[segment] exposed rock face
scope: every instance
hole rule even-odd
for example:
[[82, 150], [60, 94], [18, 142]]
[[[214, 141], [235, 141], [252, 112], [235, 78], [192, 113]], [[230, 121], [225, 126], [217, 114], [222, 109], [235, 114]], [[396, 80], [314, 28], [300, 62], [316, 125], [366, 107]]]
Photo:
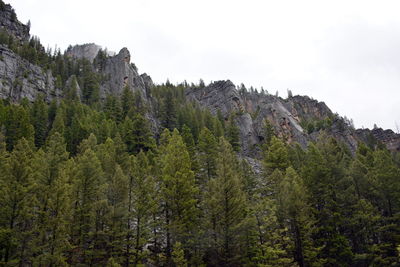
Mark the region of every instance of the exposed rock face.
[[186, 95], [188, 99], [195, 101], [216, 115], [219, 110], [226, 120], [232, 112], [236, 115], [236, 123], [239, 128], [242, 147], [242, 153], [247, 156], [256, 156], [260, 149], [258, 145], [263, 141], [265, 120], [269, 121], [278, 137], [282, 138], [289, 143], [298, 142], [302, 147], [306, 147], [310, 141], [315, 141], [319, 135], [318, 130], [309, 134], [302, 128], [302, 123], [310, 121], [316, 122], [329, 119], [333, 122], [323, 130], [341, 142], [347, 144], [351, 152], [355, 151], [360, 138], [356, 133], [354, 129], [345, 123], [343, 119], [333, 114], [331, 110], [327, 107], [325, 103], [314, 100], [306, 96], [296, 96], [285, 99], [272, 95], [244, 92], [239, 92], [231, 81], [219, 81], [213, 83], [206, 87], [202, 88], [190, 88], [186, 90]]
[[4, 46], [0, 45], [0, 98], [7, 98], [14, 102], [16, 102], [26, 97], [30, 101], [32, 101], [40, 94], [44, 95], [47, 100], [50, 101], [55, 97], [59, 97], [61, 93], [60, 90], [56, 89], [54, 85], [54, 79], [52, 76], [50, 71], [45, 72], [39, 67], [30, 63], [24, 59], [23, 59]]
[[327, 106], [324, 102], [320, 102], [316, 100], [312, 99], [307, 96], [301, 96], [297, 95], [289, 98], [288, 106], [288, 110], [297, 118], [302, 118], [306, 120], [313, 119], [323, 119], [332, 115], [332, 112]]
[[67, 56], [73, 57], [79, 59], [84, 58], [92, 62], [97, 55], [101, 48], [102, 47], [93, 43], [88, 43], [90, 44], [77, 45], [68, 48], [66, 52], [65, 52]]
[[188, 99], [199, 102], [203, 106], [209, 109], [215, 115], [219, 109], [226, 120], [231, 113], [236, 113], [236, 123], [239, 128], [242, 147], [242, 152], [246, 155], [254, 155], [259, 149], [257, 145], [264, 139], [264, 129], [265, 120], [268, 120], [274, 128], [276, 133], [290, 142], [298, 142], [304, 146], [307, 144], [307, 138], [302, 128], [299, 123], [299, 118], [288, 111], [293, 109], [293, 103], [288, 104], [281, 99], [271, 95], [253, 94], [246, 92], [239, 93], [234, 84], [230, 81], [218, 81], [204, 88], [187, 89], [186, 94]]
[[202, 88], [194, 88], [187, 91], [187, 98], [198, 101], [204, 106], [210, 109], [211, 113], [216, 114], [218, 109], [225, 117], [229, 116], [231, 112], [238, 112], [244, 110], [244, 105], [243, 101], [235, 87], [235, 86], [232, 82], [228, 80], [229, 81], [218, 81], [213, 83], [206, 87]]
[[22, 23], [18, 21], [16, 14], [12, 7], [8, 4], [4, 4], [4, 6], [0, 6], [0, 30], [3, 29], [16, 38], [23, 41], [28, 41], [29, 39], [29, 26], [25, 25]]
[[146, 101], [149, 96], [149, 90], [153, 83], [150, 77], [146, 74], [139, 75], [135, 66], [135, 65], [130, 63], [130, 53], [127, 48], [122, 48], [118, 54], [112, 57], [107, 58], [104, 65], [104, 69], [100, 72], [106, 77], [106, 81], [101, 85], [101, 91], [100, 93], [103, 98], [108, 94], [121, 95], [124, 87], [127, 86], [134, 91], [139, 91]]
[[[393, 151], [400, 151], [400, 135], [390, 130], [385, 130], [378, 128], [371, 130], [365, 129], [355, 130], [343, 119], [332, 113], [325, 103], [314, 100], [306, 96], [293, 96], [286, 99], [267, 94], [250, 93], [242, 90], [238, 91], [233, 83], [228, 80], [215, 82], [205, 87], [188, 88], [185, 93], [188, 100], [197, 102], [216, 116], [219, 110], [226, 121], [231, 114], [235, 114], [235, 121], [239, 129], [243, 158], [254, 157], [259, 153], [259, 145], [264, 139], [264, 125], [267, 120], [278, 136], [290, 143], [296, 142], [305, 148], [309, 142], [317, 139], [320, 128], [314, 130], [311, 124], [322, 124], [324, 129], [329, 135], [346, 144], [354, 154], [359, 140], [368, 143], [371, 139], [380, 141]], [[66, 53], [70, 57], [80, 59], [84, 58], [93, 63], [93, 70], [101, 75], [100, 94], [101, 98], [105, 98], [109, 94], [120, 95], [127, 85], [132, 91], [140, 92], [148, 108], [146, 118], [150, 121], [153, 132], [158, 132], [159, 126], [153, 107], [156, 100], [151, 97], [151, 88], [153, 84], [151, 77], [145, 73], [139, 75], [136, 67], [131, 61], [131, 55], [127, 48], [122, 48], [118, 54], [107, 53], [96, 59], [102, 46], [91, 43], [68, 48]], [[47, 101], [64, 96], [61, 88], [55, 88], [55, 80], [50, 72], [28, 62], [3, 45], [0, 45], [0, 98], [9, 99], [13, 102], [17, 102], [24, 98], [33, 101], [39, 95], [44, 95]], [[29, 27], [18, 21], [11, 5], [0, 5], [0, 27], [22, 42], [29, 41]], [[82, 91], [76, 79], [71, 77], [66, 81], [65, 88], [74, 88], [78, 97], [82, 98]], [[260, 164], [254, 161], [252, 165]]]
[[367, 144], [374, 141], [370, 139], [373, 138], [382, 143], [390, 150], [392, 151], [396, 151], [400, 152], [400, 134], [398, 134], [389, 129], [390, 130], [384, 130], [381, 128], [375, 128], [371, 130], [369, 129], [360, 129], [356, 130], [356, 132], [357, 136]]

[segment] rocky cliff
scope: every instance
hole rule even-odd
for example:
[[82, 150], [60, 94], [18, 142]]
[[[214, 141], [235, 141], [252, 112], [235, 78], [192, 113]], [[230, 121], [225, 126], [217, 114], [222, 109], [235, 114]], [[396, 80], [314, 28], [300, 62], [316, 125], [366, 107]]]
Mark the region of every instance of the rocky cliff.
[[17, 16], [13, 8], [8, 4], [4, 4], [1, 0], [0, 3], [0, 30], [3, 30], [12, 35], [19, 40], [24, 41], [28, 41], [29, 39], [29, 33], [30, 27], [29, 25], [25, 25], [22, 23], [18, 21]]
[[50, 70], [46, 71], [36, 65], [30, 63], [26, 60], [17, 55], [13, 51], [0, 44], [0, 98], [11, 100], [13, 103], [25, 98], [32, 102], [39, 94], [44, 95], [47, 100], [50, 101], [54, 98], [60, 97], [62, 93], [60, 89], [55, 87], [53, 77]]
[[139, 75], [136, 67], [131, 61], [131, 56], [129, 50], [123, 47], [117, 55], [110, 57], [106, 58], [102, 66], [98, 71], [103, 75], [104, 75], [105, 79], [101, 86], [101, 96], [104, 97], [108, 94], [120, 95], [124, 87], [127, 86], [134, 91], [139, 91], [145, 100], [149, 98], [150, 94], [150, 89], [153, 85], [151, 78], [146, 74]]
[[88, 43], [90, 44], [87, 44], [71, 46], [65, 51], [65, 54], [70, 57], [78, 58], [79, 59], [84, 58], [92, 62], [97, 55], [100, 50], [101, 50], [101, 46], [93, 43]]
[[389, 129], [385, 130], [381, 128], [375, 128], [371, 130], [369, 129], [357, 129], [356, 132], [357, 136], [364, 142], [371, 145], [376, 145], [376, 141], [380, 142], [386, 146], [389, 150], [394, 151], [400, 152], [400, 134], [398, 134]]
[[[296, 142], [305, 148], [309, 142], [316, 140], [322, 130], [347, 145], [352, 153], [356, 150], [358, 142], [366, 142], [366, 133], [359, 130], [355, 130], [348, 121], [334, 113], [327, 107], [325, 103], [314, 100], [306, 96], [294, 96], [283, 99], [273, 95], [262, 93], [252, 93], [245, 91], [238, 91], [232, 81], [217, 81], [205, 87], [188, 88], [186, 91], [186, 97], [191, 100], [210, 110], [215, 115], [219, 109], [226, 120], [232, 113], [236, 115], [236, 123], [239, 128], [243, 155], [250, 156], [257, 154], [259, 148], [257, 145], [264, 139], [264, 127], [267, 120], [272, 127], [275, 134], [290, 143]], [[400, 150], [400, 135], [395, 134], [390, 130], [372, 130], [372, 137], [381, 142], [393, 151]]]
[[[374, 143], [381, 142], [393, 151], [400, 151], [400, 135], [390, 130], [377, 129], [369, 130], [355, 130], [348, 121], [335, 114], [323, 103], [305, 96], [291, 96], [286, 99], [265, 93], [249, 92], [245, 90], [238, 90], [232, 82], [228, 80], [214, 82], [207, 86], [186, 88], [185, 93], [187, 100], [196, 102], [214, 114], [220, 111], [225, 120], [233, 113], [239, 130], [243, 156], [253, 157], [259, 153], [259, 145], [264, 139], [266, 121], [271, 126], [276, 135], [291, 143], [297, 142], [305, 148], [310, 141], [316, 140], [322, 130], [344, 143], [354, 152], [358, 142]], [[73, 61], [85, 59], [90, 62], [92, 70], [100, 77], [100, 98], [104, 99], [108, 94], [120, 95], [125, 87], [141, 94], [144, 101], [149, 107], [147, 117], [151, 122], [153, 131], [159, 131], [158, 122], [153, 108], [154, 100], [151, 95], [151, 89], [154, 85], [150, 76], [146, 74], [139, 74], [138, 70], [131, 60], [131, 55], [127, 48], [122, 48], [118, 54], [107, 53], [98, 45], [92, 43], [81, 45], [71, 46], [65, 52], [65, 56]], [[57, 82], [49, 68], [45, 70], [21, 57], [4, 45], [0, 45], [0, 98], [7, 99], [17, 102], [24, 98], [32, 101], [39, 95], [44, 95], [47, 101], [63, 97], [63, 88], [70, 87], [72, 81], [74, 81], [80, 97], [84, 88], [70, 77], [65, 77], [64, 86]], [[29, 26], [23, 24], [17, 20], [15, 12], [10, 5], [2, 4], [0, 8], [0, 28], [13, 36], [22, 43], [27, 43], [29, 36]]]

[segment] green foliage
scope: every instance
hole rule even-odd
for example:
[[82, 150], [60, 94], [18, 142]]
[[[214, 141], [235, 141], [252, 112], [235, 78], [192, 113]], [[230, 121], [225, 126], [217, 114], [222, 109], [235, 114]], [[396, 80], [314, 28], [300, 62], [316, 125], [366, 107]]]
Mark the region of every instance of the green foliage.
[[264, 145], [264, 162], [265, 174], [269, 175], [273, 173], [275, 170], [279, 170], [280, 172], [284, 172], [289, 165], [289, 157], [287, 148], [283, 141], [279, 139], [276, 137], [272, 137], [269, 147], [268, 145]]
[[328, 117], [327, 117], [323, 119], [315, 119], [303, 120], [301, 123], [302, 128], [306, 130], [308, 134], [310, 134], [316, 131], [318, 131], [328, 129], [332, 126], [332, 118]]
[[176, 105], [176, 100], [174, 99], [172, 91], [166, 91], [166, 96], [162, 103], [161, 110], [161, 122], [163, 127], [168, 129], [172, 131], [177, 126], [176, 123], [177, 118]]
[[231, 115], [229, 119], [228, 124], [226, 127], [226, 131], [225, 133], [227, 141], [230, 143], [234, 151], [239, 152], [240, 148], [240, 134], [238, 126], [236, 124], [235, 119], [233, 115]]
[[33, 162], [33, 155], [32, 145], [24, 137], [18, 141], [13, 150], [9, 155], [3, 156], [2, 171], [0, 178], [1, 187], [0, 191], [1, 211], [1, 215], [2, 251], [2, 261], [6, 263], [22, 263], [29, 257], [30, 252], [26, 246], [32, 235], [31, 229], [27, 226], [33, 224], [34, 214], [34, 208], [36, 205], [35, 184], [32, 173], [34, 167]]
[[191, 168], [190, 156], [184, 143], [178, 131], [176, 129], [168, 139], [166, 144], [160, 157], [162, 181], [162, 196], [165, 207], [165, 225], [167, 233], [167, 257], [171, 257], [172, 244], [179, 241], [185, 249], [188, 247], [188, 240], [191, 236], [195, 221], [197, 212], [195, 195], [196, 197], [198, 190], [195, 184], [194, 174]]
[[48, 130], [48, 113], [47, 106], [44, 101], [42, 97], [40, 97], [35, 100], [31, 112], [31, 121], [35, 131], [35, 143], [36, 147], [41, 147], [44, 145], [46, 138]]
[[182, 244], [180, 242], [176, 242], [173, 249], [172, 254], [172, 260], [176, 267], [187, 267], [188, 265], [186, 260], [184, 257], [184, 252], [182, 248]]
[[15, 145], [19, 139], [24, 138], [32, 142], [34, 138], [34, 128], [30, 122], [28, 111], [22, 106], [11, 105], [7, 107], [6, 112], [6, 117], [4, 122], [5, 130], [5, 135], [7, 147], [8, 150], [12, 150]]
[[199, 156], [199, 165], [200, 169], [199, 174], [202, 181], [205, 182], [216, 176], [216, 169], [217, 147], [217, 140], [213, 134], [207, 128], [203, 128], [200, 133], [199, 138], [198, 146]]
[[216, 174], [216, 178], [209, 182], [209, 195], [207, 199], [209, 212], [211, 229], [211, 234], [214, 238], [213, 243], [213, 248], [218, 256], [220, 265], [234, 265], [238, 260], [236, 256], [239, 248], [239, 241], [242, 233], [241, 229], [244, 223], [246, 215], [245, 211], [246, 205], [246, 198], [241, 186], [242, 181], [240, 179], [237, 159], [231, 146], [222, 136], [219, 140]]
[[[240, 146], [234, 116], [226, 120], [219, 111], [215, 116], [195, 104], [185, 101], [183, 85], [165, 84], [152, 89], [155, 99], [151, 106], [159, 118], [173, 116], [157, 141], [152, 137], [146, 105], [140, 95], [126, 89], [121, 97], [108, 96], [103, 105], [96, 104], [88, 93], [83, 103], [73, 94], [74, 88], [64, 88], [69, 96], [62, 101], [49, 104], [39, 97], [33, 104], [24, 98], [19, 105], [0, 100], [0, 265], [10, 266], [226, 266], [399, 266], [400, 220], [400, 180], [399, 157], [376, 144], [359, 144], [355, 156], [336, 140], [323, 135], [304, 150], [298, 145], [288, 145], [273, 135], [273, 127], [266, 122], [260, 174], [258, 161], [239, 156], [231, 146]], [[91, 68], [83, 71], [86, 63], [77, 59], [73, 64], [56, 51], [48, 63], [59, 77], [60, 85], [65, 87], [68, 74], [74, 73], [81, 88], [85, 85], [84, 76], [90, 76]], [[172, 132], [166, 128], [177, 127]], [[37, 62], [41, 62], [38, 52]]]
[[268, 147], [270, 144], [273, 136], [275, 136], [275, 131], [273, 127], [267, 118], [266, 120], [265, 118], [263, 127], [263, 131], [264, 137], [263, 135], [264, 141], [264, 142]]
[[99, 101], [99, 95], [100, 85], [99, 83], [100, 79], [99, 75], [92, 70], [92, 67], [88, 61], [84, 61], [82, 73], [82, 80], [81, 78], [82, 86], [82, 93], [83, 101], [88, 104], [93, 104]]

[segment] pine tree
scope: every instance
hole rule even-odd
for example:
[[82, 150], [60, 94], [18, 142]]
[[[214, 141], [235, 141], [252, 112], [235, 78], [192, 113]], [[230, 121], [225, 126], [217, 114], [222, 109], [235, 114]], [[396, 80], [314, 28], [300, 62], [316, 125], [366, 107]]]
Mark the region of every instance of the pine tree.
[[176, 126], [177, 121], [176, 102], [173, 96], [173, 94], [171, 90], [167, 90], [165, 98], [163, 100], [161, 108], [161, 123], [163, 127], [169, 129], [171, 132], [177, 125]]
[[23, 138], [18, 141], [9, 157], [5, 157], [5, 162], [1, 164], [3, 171], [0, 176], [1, 180], [1, 193], [0, 197], [1, 207], [1, 214], [2, 252], [2, 260], [7, 265], [24, 265], [29, 259], [31, 252], [28, 244], [32, 229], [32, 225], [35, 211], [34, 207], [36, 203], [34, 195], [35, 184], [32, 175], [32, 161], [34, 157], [34, 153], [32, 150], [32, 144]]
[[190, 128], [185, 124], [184, 124], [182, 128], [182, 138], [186, 146], [193, 164], [195, 158], [195, 144], [193, 136]]
[[44, 144], [47, 136], [48, 128], [48, 115], [47, 106], [44, 101], [42, 97], [38, 97], [35, 101], [32, 108], [31, 115], [31, 122], [34, 127], [35, 133], [35, 145], [38, 147], [42, 147]]
[[111, 94], [110, 94], [106, 96], [106, 97], [103, 109], [107, 116], [107, 118], [111, 119], [118, 123], [122, 121], [126, 116], [126, 115], [123, 110], [123, 108], [119, 99], [115, 96]]
[[122, 118], [125, 118], [128, 114], [133, 107], [134, 109], [134, 96], [132, 91], [127, 84], [123, 89], [123, 91], [121, 97], [122, 116]]
[[147, 121], [140, 113], [135, 113], [133, 119], [126, 117], [122, 125], [122, 137], [127, 146], [128, 151], [132, 154], [137, 154], [140, 150], [147, 151], [155, 148], [155, 143]]
[[92, 104], [96, 103], [99, 99], [100, 88], [98, 74], [95, 73], [92, 69], [90, 62], [86, 61], [84, 62], [82, 73], [83, 71], [82, 78], [83, 86], [80, 88], [84, 88], [82, 90], [82, 94], [84, 102], [88, 104]]
[[242, 189], [241, 180], [238, 169], [238, 163], [231, 145], [225, 139], [221, 137], [219, 142], [216, 173], [217, 175], [215, 179], [210, 180], [209, 184], [208, 209], [208, 213], [211, 229], [211, 235], [213, 239], [213, 245], [217, 252], [219, 259], [219, 264], [225, 266], [236, 265], [238, 262], [237, 254], [239, 245], [238, 242], [240, 238], [242, 227], [246, 216], [245, 212], [246, 206], [246, 199], [245, 194]]
[[173, 248], [172, 255], [172, 260], [176, 267], [187, 267], [188, 265], [186, 260], [184, 256], [184, 252], [182, 248], [182, 244], [178, 241], [179, 242], [176, 242]]
[[193, 235], [194, 224], [197, 216], [196, 197], [198, 189], [195, 185], [194, 174], [191, 169], [190, 161], [190, 157], [185, 145], [178, 131], [174, 130], [166, 145], [160, 158], [162, 169], [161, 168], [162, 180], [162, 193], [164, 205], [166, 234], [166, 253], [168, 261], [170, 263], [173, 244], [178, 241], [182, 243], [183, 248], [187, 250]]
[[156, 211], [157, 206], [156, 187], [155, 181], [151, 173], [151, 166], [145, 153], [142, 151], [136, 156], [138, 157], [131, 156], [130, 161], [129, 179], [128, 188], [128, 218], [127, 222], [128, 228], [126, 251], [127, 256], [126, 263], [128, 265], [130, 264], [131, 250], [134, 257], [134, 265], [141, 264], [145, 256], [144, 247], [145, 244], [149, 243], [151, 235], [151, 217]]
[[63, 137], [65, 134], [65, 120], [66, 114], [64, 103], [62, 102], [58, 107], [56, 111], [55, 117], [53, 123], [52, 121], [52, 126], [50, 131], [49, 134], [50, 135], [54, 134], [56, 132], [60, 133]]
[[368, 174], [368, 179], [371, 185], [371, 194], [375, 198], [370, 202], [374, 203], [382, 215], [378, 229], [375, 230], [379, 236], [379, 240], [371, 249], [374, 255], [372, 265], [380, 266], [386, 266], [399, 264], [397, 252], [397, 245], [400, 241], [400, 200], [400, 169], [395, 164], [389, 151], [379, 149], [373, 152], [373, 163]]
[[132, 120], [133, 120], [133, 129], [135, 129], [131, 133], [133, 136], [133, 151], [134, 153], [138, 153], [142, 150], [146, 152], [147, 151], [155, 148], [155, 142], [147, 120], [143, 115], [139, 113], [135, 113]]
[[108, 248], [108, 253], [112, 255], [115, 259], [119, 259], [122, 263], [122, 258], [125, 248], [126, 226], [125, 222], [128, 214], [126, 212], [128, 192], [128, 181], [127, 177], [123, 172], [121, 168], [118, 164], [115, 164], [113, 168], [113, 173], [110, 177], [106, 177], [107, 181], [107, 187], [106, 191], [108, 203], [107, 208], [109, 212], [106, 217], [108, 227], [106, 235], [108, 236], [109, 243]]
[[257, 235], [258, 239], [257, 246], [258, 250], [255, 256], [252, 260], [256, 263], [262, 266], [291, 266], [293, 261], [292, 255], [288, 255], [286, 248], [290, 246], [290, 241], [287, 235], [287, 230], [280, 225], [278, 218], [278, 209], [276, 201], [272, 197], [263, 195], [260, 191], [252, 198], [254, 198], [251, 204], [251, 213], [255, 217]]
[[351, 264], [353, 256], [348, 240], [341, 230], [340, 225], [344, 224], [345, 216], [344, 218], [345, 210], [340, 210], [340, 207], [346, 207], [347, 203], [343, 199], [347, 185], [345, 183], [345, 165], [346, 165], [344, 153], [334, 139], [327, 138], [323, 136], [319, 139], [317, 146], [311, 144], [308, 149], [306, 164], [302, 171], [302, 175], [305, 184], [310, 194], [311, 204], [314, 208], [315, 217], [319, 219], [316, 224], [317, 228], [314, 238], [318, 247], [323, 246], [318, 256], [320, 260], [325, 260], [326, 264], [347, 266]]
[[229, 119], [228, 124], [226, 128], [225, 135], [226, 133], [226, 138], [232, 146], [233, 150], [237, 152], [240, 151], [240, 134], [239, 129], [235, 122], [235, 118], [234, 115], [231, 115]]
[[284, 143], [280, 139], [276, 137], [272, 137], [271, 140], [270, 145], [264, 147], [265, 151], [264, 160], [263, 164], [264, 162], [265, 174], [270, 175], [273, 171], [278, 170], [282, 172], [284, 172], [289, 165], [289, 161], [288, 152], [286, 147]]
[[33, 142], [34, 136], [34, 129], [30, 122], [29, 116], [27, 110], [22, 106], [15, 106], [13, 105], [8, 107], [8, 110], [4, 124], [5, 124], [5, 135], [7, 147], [8, 150], [11, 151], [20, 138], [24, 137], [26, 139]]
[[75, 247], [75, 251], [71, 256], [70, 262], [74, 263], [79, 262], [87, 264], [94, 260], [98, 260], [99, 255], [97, 249], [99, 247], [94, 247], [101, 230], [101, 218], [98, 217], [104, 213], [100, 212], [104, 205], [105, 193], [103, 173], [100, 162], [93, 150], [89, 147], [85, 150], [81, 150], [81, 154], [75, 159], [75, 168], [72, 174], [72, 178], [73, 186], [72, 185], [73, 210], [72, 243]]
[[70, 187], [68, 184], [67, 175], [64, 170], [68, 155], [63, 137], [57, 132], [49, 138], [45, 151], [39, 150], [35, 157], [33, 164], [36, 187], [35, 189], [38, 202], [37, 207], [38, 211], [36, 223], [34, 228], [35, 238], [31, 241], [31, 245], [35, 250], [34, 264], [50, 266], [54, 265], [61, 266], [66, 265], [64, 254], [65, 250], [69, 247], [67, 238], [68, 222], [70, 214]]
[[313, 243], [311, 237], [313, 233], [312, 230], [314, 222], [311, 210], [311, 208], [308, 203], [308, 196], [304, 185], [302, 179], [298, 176], [296, 172], [292, 167], [288, 167], [284, 178], [279, 185], [279, 192], [278, 196], [279, 202], [280, 215], [285, 227], [289, 230], [291, 239], [293, 243], [292, 252], [294, 256], [294, 259], [300, 267], [307, 266], [316, 266], [321, 264], [316, 258], [318, 251], [317, 247]]
[[218, 144], [216, 139], [214, 135], [207, 128], [203, 128], [200, 132], [198, 145], [199, 155], [200, 178], [201, 178], [203, 184], [204, 184], [216, 175], [216, 168], [217, 148]]
[[78, 91], [78, 83], [77, 79], [75, 75], [72, 75], [70, 78], [69, 87], [68, 85], [64, 93], [64, 95], [65, 99], [71, 101], [80, 101], [80, 95]]
[[263, 127], [264, 141], [265, 145], [269, 146], [271, 142], [273, 136], [275, 136], [275, 131], [273, 127], [268, 119], [266, 119], [265, 118]]

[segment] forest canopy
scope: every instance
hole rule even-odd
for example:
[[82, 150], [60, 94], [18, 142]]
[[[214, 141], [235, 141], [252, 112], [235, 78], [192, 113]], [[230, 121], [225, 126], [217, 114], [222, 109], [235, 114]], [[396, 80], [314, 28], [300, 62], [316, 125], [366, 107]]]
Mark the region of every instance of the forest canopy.
[[168, 84], [154, 87], [151, 94], [156, 98], [154, 108], [163, 130], [156, 136], [147, 117], [147, 107], [140, 95], [126, 88], [120, 98], [109, 94], [103, 102], [89, 96], [82, 104], [73, 88], [63, 101], [47, 103], [40, 96], [32, 104], [27, 101], [15, 104], [0, 100], [0, 263], [9, 266], [134, 266], [144, 264], [162, 266], [394, 266], [399, 265], [400, 233], [400, 159], [382, 146], [371, 147], [360, 143], [354, 156], [342, 143], [322, 133], [316, 142], [311, 143], [306, 150], [295, 144], [288, 144], [274, 135], [272, 129], [266, 131], [260, 159], [262, 172], [254, 172], [254, 166], [240, 154], [240, 142], [234, 114], [225, 119], [185, 100], [183, 87]]

